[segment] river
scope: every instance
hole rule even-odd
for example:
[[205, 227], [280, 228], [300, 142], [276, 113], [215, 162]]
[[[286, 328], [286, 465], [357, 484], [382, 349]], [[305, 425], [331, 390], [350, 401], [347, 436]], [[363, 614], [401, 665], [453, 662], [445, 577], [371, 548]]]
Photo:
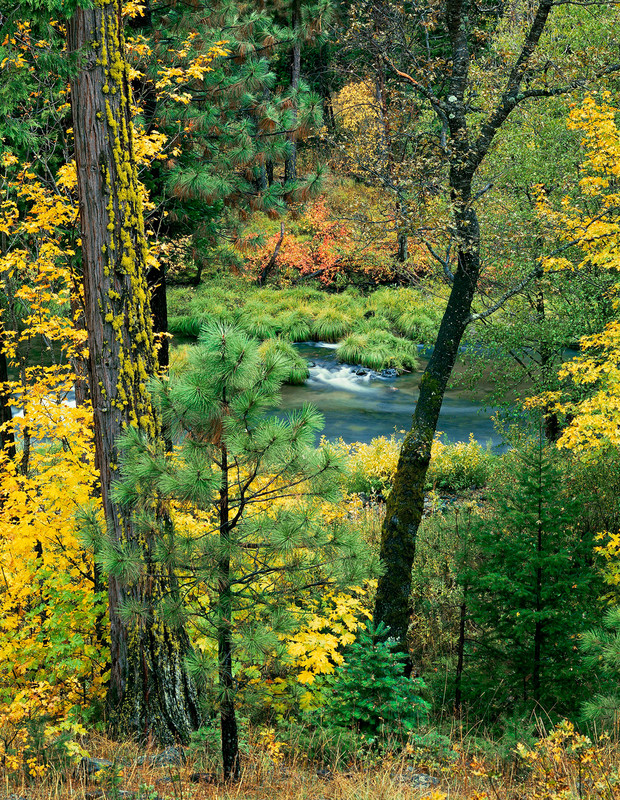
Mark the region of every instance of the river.
[[[305, 403], [313, 403], [325, 417], [324, 435], [329, 439], [341, 438], [348, 443], [357, 441], [368, 442], [377, 436], [403, 435], [410, 427], [422, 372], [406, 374], [396, 377], [383, 377], [369, 370], [364, 374], [356, 374], [360, 369], [337, 362], [335, 345], [312, 342], [305, 342], [295, 346], [311, 364], [309, 377], [304, 386], [284, 386], [282, 393], [282, 409], [289, 410], [299, 408]], [[493, 409], [485, 409], [480, 398], [472, 399], [472, 394], [461, 390], [447, 390], [439, 420], [438, 430], [443, 432], [447, 441], [467, 441], [471, 432], [482, 445], [489, 442], [494, 446], [501, 444], [501, 438], [494, 429], [492, 419]], [[420, 359], [423, 371], [426, 362]]]

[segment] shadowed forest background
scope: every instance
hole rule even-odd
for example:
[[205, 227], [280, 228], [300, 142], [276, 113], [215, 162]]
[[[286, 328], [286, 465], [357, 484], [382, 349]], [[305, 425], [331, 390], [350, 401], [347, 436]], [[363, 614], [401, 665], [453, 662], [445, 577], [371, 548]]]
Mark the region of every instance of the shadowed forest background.
[[619, 9], [616, 3], [429, 1], [419, 5], [378, 0], [267, 0], [260, 2], [26, 0], [0, 12], [0, 438], [0, 798], [165, 798], [169, 797], [388, 798], [620, 797], [618, 730], [620, 662], [620, 334], [617, 290], [620, 265]]

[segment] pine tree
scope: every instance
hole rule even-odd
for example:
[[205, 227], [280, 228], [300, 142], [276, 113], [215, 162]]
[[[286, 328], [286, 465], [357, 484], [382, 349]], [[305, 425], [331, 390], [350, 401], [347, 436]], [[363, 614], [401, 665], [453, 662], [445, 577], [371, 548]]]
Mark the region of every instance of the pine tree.
[[[460, 581], [468, 586], [468, 609], [470, 620], [481, 630], [474, 649], [470, 648], [466, 691], [472, 698], [492, 681], [495, 699], [505, 710], [509, 705], [551, 711], [571, 708], [578, 692], [584, 669], [577, 648], [579, 634], [596, 615], [600, 580], [592, 564], [593, 541], [591, 533], [583, 534], [579, 524], [579, 499], [572, 495], [555, 452], [538, 442], [514, 454], [511, 474], [493, 495], [491, 516], [471, 528], [471, 545], [479, 555], [476, 565], [461, 569]], [[501, 680], [503, 693], [496, 688]]]
[[[269, 351], [261, 358], [257, 343], [235, 328], [215, 323], [203, 328], [199, 345], [190, 355], [187, 368], [180, 375], [153, 383], [153, 394], [162, 415], [167, 435], [180, 444], [171, 454], [135, 426], [127, 432], [122, 441], [122, 480], [117, 486], [116, 497], [144, 530], [155, 531], [159, 523], [152, 510], [155, 497], [159, 506], [166, 506], [173, 522], [159, 533], [153, 557], [178, 578], [183, 603], [168, 602], [167, 618], [191, 622], [201, 634], [217, 638], [219, 697], [224, 778], [234, 780], [240, 775], [235, 706], [235, 666], [242, 649], [252, 661], [283, 650], [278, 635], [300, 622], [302, 596], [307, 589], [358, 580], [369, 571], [362, 544], [346, 529], [325, 523], [325, 502], [337, 500], [341, 464], [329, 449], [314, 447], [314, 439], [323, 422], [321, 416], [309, 406], [283, 419], [267, 411], [277, 405], [279, 389], [291, 366], [284, 357]], [[113, 573], [127, 571], [127, 556], [112, 546], [104, 557], [106, 568]]]
[[602, 690], [584, 704], [582, 711], [585, 718], [600, 723], [608, 723], [616, 731], [620, 710], [620, 693], [618, 689], [620, 673], [620, 606], [613, 606], [606, 611], [602, 624], [582, 634], [580, 641], [580, 649], [584, 654], [586, 664], [595, 670]]
[[295, 152], [295, 141], [322, 125], [321, 100], [300, 78], [298, 69], [290, 87], [284, 91], [275, 91], [277, 79], [272, 62], [302, 36], [300, 17], [278, 23], [270, 12], [262, 8], [250, 10], [236, 4], [223, 2], [207, 7], [178, 7], [168, 11], [163, 22], [166, 47], [158, 49], [157, 54], [171, 68], [186, 67], [215, 45], [223, 46], [228, 54], [206, 71], [187, 70], [196, 76], [183, 85], [184, 103], [172, 94], [163, 115], [178, 132], [179, 122], [183, 130], [176, 138], [181, 147], [168, 180], [168, 188], [179, 204], [195, 216], [196, 226], [200, 227], [205, 203], [231, 226], [231, 209], [238, 209], [243, 216], [250, 210], [276, 216], [286, 210], [287, 203], [304, 199], [316, 184], [317, 174], [299, 181], [295, 168], [282, 182], [273, 178], [273, 165], [290, 164]]

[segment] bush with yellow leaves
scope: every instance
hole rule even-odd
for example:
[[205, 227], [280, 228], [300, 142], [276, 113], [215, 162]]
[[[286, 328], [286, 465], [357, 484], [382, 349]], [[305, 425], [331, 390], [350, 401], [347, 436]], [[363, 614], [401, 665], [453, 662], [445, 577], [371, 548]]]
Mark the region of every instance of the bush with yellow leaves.
[[71, 707], [79, 704], [82, 688], [77, 679], [55, 687], [46, 681], [41, 681], [21, 691], [9, 702], [0, 705], [0, 758], [8, 773], [20, 773], [29, 779], [43, 777], [51, 768], [64, 766], [89, 755], [79, 742], [79, 738], [86, 734], [86, 730], [70, 716]]
[[620, 797], [620, 771], [617, 749], [610, 737], [604, 734], [595, 743], [587, 736], [579, 733], [572, 722], [564, 719], [547, 735], [540, 738], [532, 748], [521, 744], [517, 745], [517, 755], [529, 772], [527, 797], [533, 800], [558, 800], [562, 798], [607, 798], [611, 800]]
[[[440, 432], [433, 441], [430, 466], [427, 475], [426, 487], [446, 491], [459, 492], [472, 488], [478, 488], [486, 484], [491, 474], [496, 458], [488, 448], [483, 448], [474, 438], [471, 433], [468, 442], [458, 442], [453, 444], [442, 442]], [[386, 496], [391, 489], [393, 477], [397, 466], [401, 443], [393, 434], [390, 438], [384, 436], [373, 439], [370, 444], [360, 443], [347, 444], [342, 439], [334, 446], [338, 452], [346, 457], [347, 467], [346, 489], [350, 492]]]
[[458, 492], [473, 488], [479, 488], [485, 485], [489, 478], [496, 459], [488, 448], [483, 448], [474, 438], [471, 433], [468, 442], [459, 442], [452, 444], [444, 443], [438, 434], [433, 443], [431, 454], [431, 460], [427, 477], [427, 486], [453, 492]]

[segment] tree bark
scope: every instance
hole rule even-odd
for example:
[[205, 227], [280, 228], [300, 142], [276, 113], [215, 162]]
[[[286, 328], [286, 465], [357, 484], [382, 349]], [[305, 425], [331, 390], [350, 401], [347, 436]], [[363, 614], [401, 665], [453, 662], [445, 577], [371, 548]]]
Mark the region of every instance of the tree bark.
[[158, 261], [157, 266], [152, 266], [148, 273], [147, 280], [150, 292], [150, 308], [152, 316], [154, 333], [158, 336], [157, 360], [160, 371], [167, 372], [169, 365], [169, 342], [168, 335], [167, 292], [166, 275], [164, 265]]
[[[285, 183], [297, 180], [297, 153], [296, 136], [294, 130], [289, 134], [290, 144], [290, 153], [285, 160]], [[295, 94], [299, 87], [301, 68], [301, 46], [297, 37], [292, 47], [291, 60], [291, 88]], [[293, 0], [292, 15], [292, 26], [295, 36], [298, 37], [301, 24], [301, 0]], [[297, 121], [297, 97], [295, 96], [293, 103], [293, 107], [294, 119], [292, 127], [294, 129]]]
[[415, 542], [424, 507], [424, 486], [431, 455], [431, 449], [446, 388], [457, 358], [459, 346], [466, 328], [480, 268], [478, 220], [475, 209], [468, 205], [468, 194], [464, 193], [455, 220], [456, 233], [459, 238], [458, 266], [450, 296], [440, 327], [434, 350], [421, 381], [412, 427], [404, 439], [391, 492], [387, 501], [381, 540], [380, 556], [386, 568], [378, 583], [374, 614], [375, 624], [382, 622], [390, 628], [390, 635], [398, 639], [405, 653], [410, 611], [411, 572], [415, 554]]
[[456, 714], [460, 715], [461, 711], [462, 693], [462, 679], [464, 667], [465, 641], [467, 613], [467, 599], [468, 587], [466, 583], [463, 588], [463, 595], [459, 613], [459, 632], [457, 648], [457, 662], [455, 676], [455, 692], [454, 709]]
[[14, 431], [9, 424], [12, 420], [11, 396], [8, 386], [9, 379], [8, 368], [8, 363], [4, 349], [4, 325], [0, 320], [0, 423], [2, 427], [0, 431], [0, 445], [5, 453], [9, 460], [13, 461], [16, 457], [16, 448]]
[[[116, 729], [126, 735], [152, 736], [162, 743], [185, 742], [199, 721], [196, 693], [183, 662], [190, 646], [185, 631], [170, 628], [158, 614], [158, 601], [175, 588], [173, 580], [152, 558], [155, 533], [137, 532], [126, 512], [112, 499], [111, 486], [118, 474], [117, 438], [131, 424], [154, 438], [161, 432], [145, 383], [156, 368], [146, 272], [147, 244], [145, 236], [142, 205], [133, 150], [129, 73], [124, 54], [123, 26], [120, 0], [104, 0], [90, 9], [78, 8], [67, 27], [67, 50], [78, 55], [80, 67], [71, 82], [71, 90], [84, 272], [85, 319], [90, 359], [89, 387], [94, 413], [95, 450], [106, 522], [116, 544], [136, 547], [141, 554], [141, 578], [130, 584], [109, 575], [110, 647], [111, 672], [107, 700]], [[146, 610], [131, 623], [119, 614], [128, 602]]]
[[[417, 531], [423, 514], [424, 486], [431, 455], [431, 449], [446, 388], [457, 359], [460, 343], [470, 319], [471, 307], [480, 273], [480, 232], [472, 189], [473, 180], [497, 133], [512, 111], [527, 95], [520, 88], [532, 54], [536, 50], [553, 4], [553, 0], [540, 0], [521, 50], [507, 76], [504, 92], [475, 137], [468, 131], [466, 98], [471, 58], [469, 36], [473, 24], [470, 5], [461, 0], [447, 0], [444, 14], [445, 26], [450, 39], [451, 67], [446, 100], [440, 100], [408, 74], [394, 68], [398, 76], [416, 85], [435, 111], [445, 131], [452, 207], [452, 232], [457, 258], [457, 266], [452, 281], [452, 288], [432, 355], [422, 378], [411, 429], [404, 439], [391, 492], [388, 498], [381, 540], [380, 556], [385, 569], [378, 582], [374, 613], [375, 624], [382, 622], [390, 628], [390, 635], [398, 639], [403, 652], [408, 653], [407, 634], [410, 615], [411, 572], [414, 560]], [[393, 68], [390, 56], [384, 53], [384, 57]]]
[[539, 705], [541, 697], [541, 678], [543, 635], [543, 623], [541, 618], [543, 607], [542, 591], [543, 587], [543, 571], [542, 567], [544, 532], [543, 527], [543, 498], [542, 473], [543, 445], [541, 440], [538, 452], [538, 511], [536, 524], [537, 528], [536, 553], [538, 563], [536, 571], [535, 606], [536, 613], [534, 631], [534, 659], [532, 675], [532, 692], [535, 703]]
[[235, 692], [232, 657], [233, 648], [232, 635], [232, 596], [230, 574], [230, 558], [228, 552], [230, 537], [229, 502], [228, 467], [228, 454], [226, 448], [223, 444], [220, 449], [221, 457], [220, 520], [220, 537], [223, 547], [223, 555], [218, 563], [219, 579], [218, 591], [219, 595], [218, 626], [218, 678], [221, 695], [220, 708], [221, 739], [224, 781], [237, 781], [240, 775], [240, 768], [237, 725], [235, 707]]

